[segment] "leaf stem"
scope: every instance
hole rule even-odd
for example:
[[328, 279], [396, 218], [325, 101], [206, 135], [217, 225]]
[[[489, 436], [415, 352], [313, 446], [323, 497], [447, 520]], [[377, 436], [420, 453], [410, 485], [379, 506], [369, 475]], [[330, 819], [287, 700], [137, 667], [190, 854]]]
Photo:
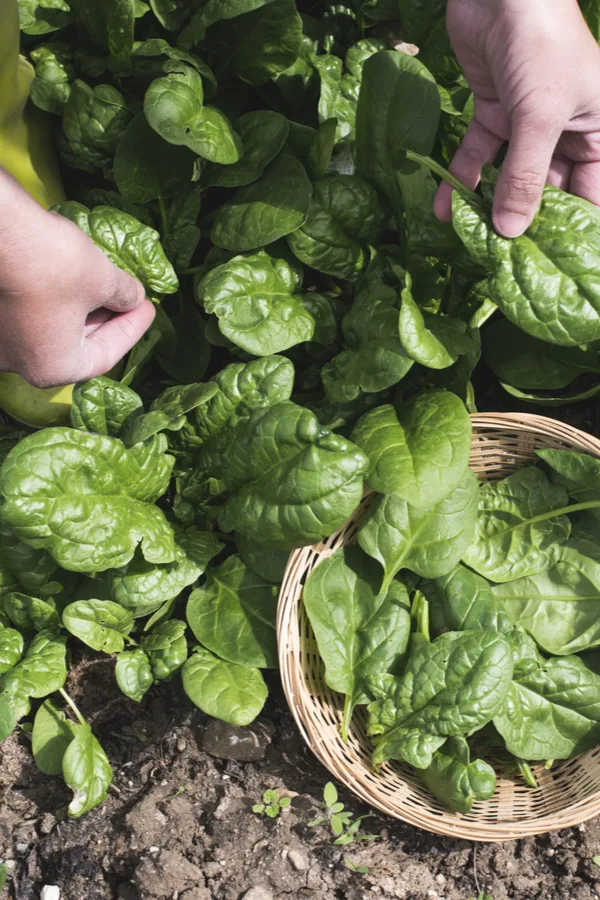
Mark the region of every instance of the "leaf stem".
[[527, 785], [532, 788], [537, 788], [538, 784], [529, 764], [526, 760], [516, 757], [518, 768]]
[[563, 515], [567, 515], [573, 513], [589, 509], [600, 508], [600, 500], [595, 501], [588, 501], [575, 504], [546, 512], [527, 520], [527, 524], [533, 524]]
[[166, 205], [161, 191], [158, 198], [161, 218], [162, 235], [163, 239], [169, 232], [169, 227]]
[[60, 687], [59, 692], [65, 701], [74, 713], [79, 723], [84, 726], [88, 724], [76, 705], [75, 703], [69, 695], [64, 689]]
[[348, 738], [349, 728], [354, 708], [354, 703], [352, 695], [348, 694], [345, 697], [343, 716], [341, 726], [341, 736], [344, 743], [348, 744]]
[[483, 203], [482, 198], [473, 191], [468, 188], [456, 177], [433, 159], [410, 150], [405, 151], [407, 158], [425, 167], [449, 184], [465, 197], [475, 201], [482, 206]]

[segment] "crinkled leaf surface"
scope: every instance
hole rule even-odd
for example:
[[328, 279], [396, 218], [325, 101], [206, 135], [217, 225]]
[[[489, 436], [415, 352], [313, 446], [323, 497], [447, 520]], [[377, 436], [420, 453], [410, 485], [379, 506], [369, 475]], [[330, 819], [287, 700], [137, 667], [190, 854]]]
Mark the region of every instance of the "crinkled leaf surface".
[[158, 681], [168, 679], [181, 668], [188, 656], [187, 640], [185, 636], [186, 623], [176, 619], [170, 619], [155, 626], [150, 633], [144, 636], [141, 643], [141, 647], [148, 655], [153, 677]]
[[74, 794], [68, 809], [69, 818], [79, 818], [101, 803], [105, 798], [113, 777], [113, 773], [106, 754], [88, 725], [74, 725], [75, 734], [64, 754], [62, 762], [62, 771], [65, 782]]
[[436, 579], [420, 582], [420, 588], [428, 599], [432, 633], [437, 634], [447, 631], [481, 630], [504, 633], [512, 629], [513, 617], [507, 614], [488, 581], [465, 566], [459, 564], [447, 574]]
[[461, 354], [468, 352], [471, 348], [472, 342], [466, 333], [467, 327], [466, 323], [451, 317], [434, 315], [421, 311], [412, 294], [410, 276], [407, 275], [407, 286], [402, 292], [402, 302], [399, 319], [399, 332], [402, 345], [407, 354], [418, 363], [432, 369], [445, 369], [454, 364]]
[[135, 413], [142, 411], [143, 406], [142, 401], [138, 394], [130, 388], [106, 376], [100, 376], [76, 385], [73, 392], [73, 404], [71, 408], [71, 425], [78, 430], [119, 437], [126, 420]]
[[198, 285], [197, 295], [207, 312], [217, 314], [221, 333], [238, 346], [255, 356], [269, 356], [312, 338], [315, 330], [315, 320], [303, 303], [296, 274], [284, 260], [275, 260], [262, 251], [256, 255], [245, 257], [239, 256], [211, 270]]
[[422, 780], [431, 793], [448, 808], [465, 814], [470, 812], [474, 802], [489, 799], [493, 796], [496, 785], [496, 775], [494, 769], [487, 763], [481, 759], [470, 760], [469, 745], [463, 737], [452, 737], [438, 750], [434, 753], [431, 765], [420, 773]]
[[25, 631], [33, 630], [38, 631], [57, 628], [59, 624], [59, 617], [51, 598], [47, 600], [27, 595], [19, 592], [8, 594], [4, 601], [4, 610], [9, 619], [19, 628]]
[[72, 84], [63, 117], [63, 128], [73, 150], [94, 165], [101, 165], [110, 159], [116, 148], [123, 130], [132, 117], [123, 94], [114, 87], [104, 84], [91, 87], [79, 79], [75, 79]]
[[23, 32], [28, 35], [35, 35], [46, 34], [57, 30], [69, 24], [71, 20], [70, 5], [64, 0], [42, 0], [18, 0], [20, 27]]
[[398, 495], [415, 507], [431, 507], [440, 502], [458, 486], [468, 466], [472, 431], [470, 418], [461, 400], [453, 393], [441, 391], [421, 393], [403, 405], [398, 413], [392, 405], [381, 406], [365, 414], [358, 422], [352, 434], [352, 439], [368, 456], [370, 463], [367, 485], [378, 492]]
[[184, 665], [182, 671], [182, 679], [184, 690], [192, 702], [207, 714], [223, 720], [237, 726], [249, 725], [259, 714], [267, 697], [268, 690], [259, 670], [237, 665], [221, 660], [206, 649], [199, 647], [190, 657]]
[[460, 484], [449, 496], [436, 506], [429, 508], [415, 508], [399, 497], [392, 495], [381, 495], [374, 500], [359, 526], [358, 541], [363, 550], [380, 562], [384, 570], [383, 589], [390, 584], [395, 575], [403, 568], [407, 568], [421, 576], [431, 578], [440, 577], [454, 568], [472, 542], [477, 514], [478, 484], [476, 476], [468, 469]]
[[322, 538], [341, 526], [359, 502], [362, 492], [362, 479], [367, 467], [367, 459], [355, 445], [322, 427], [313, 413], [291, 402], [282, 402], [264, 411], [257, 411], [248, 422], [236, 430], [229, 452], [225, 477], [230, 495], [219, 515], [220, 527], [226, 531], [235, 530], [243, 534], [260, 534], [266, 545], [286, 549], [311, 543]]
[[92, 599], [72, 602], [63, 611], [62, 617], [64, 627], [72, 634], [77, 637], [94, 650], [110, 653], [119, 652], [123, 650], [126, 637], [133, 627], [133, 617], [130, 611], [122, 608], [119, 604], [109, 601]]
[[30, 710], [29, 698], [42, 698], [61, 688], [66, 681], [66, 636], [60, 635], [55, 631], [46, 630], [38, 633], [30, 643], [24, 657], [0, 677], [0, 741], [6, 739], [13, 730], [18, 720]]
[[161, 431], [179, 431], [185, 426], [188, 414], [202, 405], [207, 403], [218, 391], [217, 384], [210, 382], [206, 384], [198, 383], [183, 386], [177, 385], [168, 388], [159, 395], [153, 403], [150, 411], [130, 419], [124, 428], [121, 437], [126, 446], [130, 447], [137, 443], [145, 442]]
[[218, 656], [230, 662], [249, 667], [268, 668], [277, 667], [277, 647], [275, 627], [278, 588], [254, 573], [239, 557], [234, 555], [225, 560], [219, 567], [210, 570], [204, 584], [192, 592], [188, 601], [186, 614], [189, 625], [198, 641]]
[[414, 644], [401, 679], [390, 675], [380, 675], [369, 680], [369, 687], [378, 699], [369, 706], [368, 733], [375, 736], [374, 764], [378, 765], [391, 758], [402, 759], [419, 769], [424, 769], [431, 765], [433, 753], [443, 745], [447, 737], [470, 734], [488, 723], [504, 704], [511, 681], [513, 666], [510, 643], [505, 636], [479, 631], [446, 633], [431, 643], [425, 641]]
[[175, 554], [173, 533], [162, 512], [153, 504], [167, 489], [174, 459], [164, 453], [164, 439], [159, 437], [148, 443], [128, 449], [117, 438], [90, 434], [66, 428], [49, 428], [31, 435], [11, 451], [0, 473], [1, 516], [17, 535], [35, 548], [47, 550], [63, 568], [76, 571], [96, 572], [126, 564], [133, 556], [138, 544], [147, 561], [158, 563], [172, 562]]
[[149, 659], [144, 650], [137, 648], [130, 651], [125, 651], [118, 654], [115, 669], [115, 677], [120, 690], [128, 697], [137, 702], [141, 701], [153, 683], [153, 677]]
[[266, 581], [277, 584], [282, 582], [285, 569], [290, 555], [285, 551], [265, 547], [249, 535], [236, 535], [236, 545], [241, 558], [249, 568]]
[[24, 641], [23, 636], [20, 631], [9, 627], [0, 626], [0, 676], [4, 674], [15, 666], [20, 660], [22, 656], [24, 648]]
[[207, 186], [234, 187], [241, 187], [251, 183], [261, 176], [265, 168], [278, 153], [287, 139], [289, 128], [288, 122], [284, 116], [271, 110], [258, 110], [246, 114], [235, 121], [232, 125], [242, 141], [243, 155], [236, 163], [226, 166], [213, 164], [208, 166], [202, 176], [202, 183]]
[[554, 566], [558, 560], [561, 545], [569, 538], [570, 522], [566, 516], [559, 515], [537, 521], [537, 517], [568, 506], [568, 496], [565, 488], [551, 483], [540, 469], [527, 467], [502, 480], [482, 485], [479, 495], [479, 507], [474, 538], [463, 558], [465, 563], [485, 577], [496, 582], [505, 582], [542, 572]]
[[144, 203], [159, 197], [165, 198], [173, 196], [191, 186], [194, 166], [194, 156], [189, 148], [167, 142], [149, 125], [144, 113], [138, 113], [123, 132], [116, 148], [113, 169], [115, 180], [120, 193], [129, 200], [136, 203]]

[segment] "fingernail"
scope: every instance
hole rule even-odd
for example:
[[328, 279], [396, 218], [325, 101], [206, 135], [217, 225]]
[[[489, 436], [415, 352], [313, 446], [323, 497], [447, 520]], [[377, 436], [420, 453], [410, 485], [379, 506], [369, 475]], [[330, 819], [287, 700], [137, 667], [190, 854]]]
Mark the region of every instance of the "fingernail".
[[525, 215], [510, 212], [503, 210], [499, 210], [494, 216], [494, 225], [498, 232], [505, 237], [512, 238], [522, 235], [529, 225], [529, 220]]

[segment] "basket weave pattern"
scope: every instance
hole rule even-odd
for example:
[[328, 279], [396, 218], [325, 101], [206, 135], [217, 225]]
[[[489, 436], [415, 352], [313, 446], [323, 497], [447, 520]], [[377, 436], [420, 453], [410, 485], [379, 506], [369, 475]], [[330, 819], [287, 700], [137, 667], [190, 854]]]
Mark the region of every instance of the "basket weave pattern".
[[[499, 769], [496, 793], [489, 801], [475, 803], [469, 815], [450, 812], [431, 796], [408, 766], [395, 761], [384, 764], [377, 774], [370, 764], [372, 745], [366, 734], [366, 714], [364, 706], [354, 712], [348, 744], [342, 742], [339, 732], [344, 698], [330, 690], [324, 682], [324, 669], [301, 599], [303, 586], [310, 570], [340, 547], [355, 540], [358, 522], [374, 495], [368, 493], [349, 521], [325, 542], [292, 552], [281, 587], [277, 626], [281, 675], [286, 697], [305, 741], [333, 776], [369, 804], [387, 814], [436, 833], [480, 841], [508, 840], [576, 825], [600, 813], [600, 746], [578, 757], [555, 763], [549, 772], [541, 766], [534, 767], [538, 788], [527, 787], [518, 775], [504, 779]], [[482, 481], [503, 478], [532, 460], [535, 450], [545, 448], [570, 449], [600, 457], [600, 441], [559, 421], [536, 415], [477, 414], [472, 417], [474, 431], [469, 465]]]

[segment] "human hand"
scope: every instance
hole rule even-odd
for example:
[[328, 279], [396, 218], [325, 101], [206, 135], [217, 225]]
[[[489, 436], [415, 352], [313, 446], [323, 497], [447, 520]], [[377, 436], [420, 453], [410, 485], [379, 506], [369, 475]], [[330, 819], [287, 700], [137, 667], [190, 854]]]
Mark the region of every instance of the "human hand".
[[[588, 29], [575, 0], [448, 0], [447, 23], [451, 43], [475, 97], [475, 115], [449, 169], [470, 189], [477, 185], [484, 164], [493, 162], [503, 142], [508, 141], [508, 149], [494, 194], [493, 221], [496, 230], [508, 238], [524, 233], [537, 211], [546, 182], [600, 205], [600, 49]], [[451, 188], [443, 183], [435, 200], [435, 213], [445, 221], [451, 218]]]
[[111, 369], [142, 336], [153, 322], [154, 306], [145, 299], [142, 285], [133, 277], [117, 268], [75, 224], [57, 214], [44, 210], [4, 170], [0, 169], [0, 371], [15, 371], [36, 387], [47, 387], [88, 379]]

